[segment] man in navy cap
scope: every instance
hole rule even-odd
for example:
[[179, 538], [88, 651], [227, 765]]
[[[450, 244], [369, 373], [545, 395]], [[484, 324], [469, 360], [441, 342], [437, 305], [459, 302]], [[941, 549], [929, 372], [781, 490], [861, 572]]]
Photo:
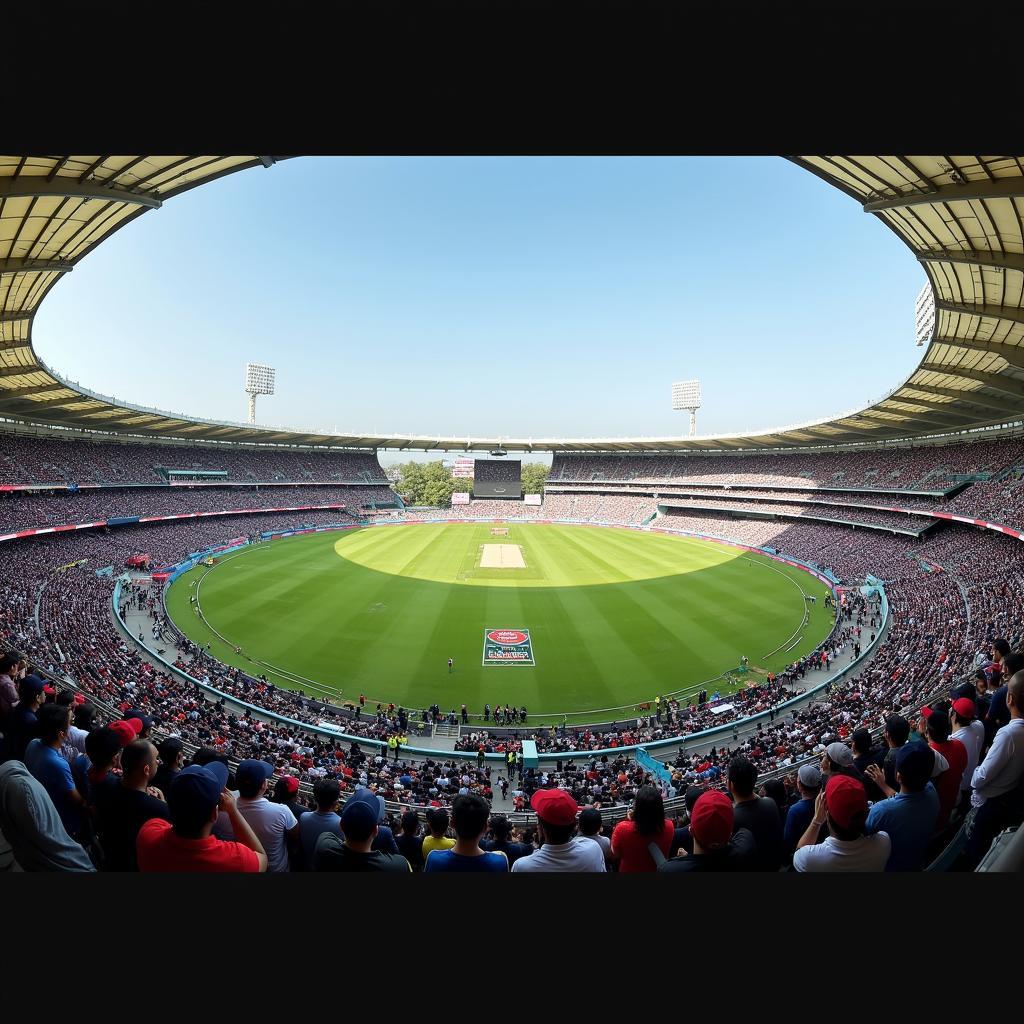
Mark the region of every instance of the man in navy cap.
[[313, 871], [410, 873], [413, 869], [404, 856], [371, 849], [377, 835], [380, 810], [377, 797], [368, 789], [362, 788], [355, 791], [347, 800], [342, 810], [340, 823], [344, 834], [344, 841], [332, 831], [321, 832], [314, 849]]
[[235, 773], [235, 779], [239, 794], [238, 811], [252, 828], [266, 852], [269, 860], [268, 872], [289, 872], [288, 841], [298, 844], [301, 840], [298, 820], [286, 804], [270, 802], [265, 796], [270, 778], [274, 771], [274, 766], [263, 760], [247, 759], [240, 763]]
[[[168, 804], [173, 824], [157, 818], [147, 821], [140, 830], [136, 843], [139, 870], [143, 872], [263, 872], [267, 870], [267, 856], [259, 840], [238, 809], [233, 796], [227, 789], [228, 769], [222, 762], [213, 761], [205, 765], [191, 765], [178, 774], [170, 788]], [[210, 834], [220, 810], [228, 816], [237, 841], [226, 842]]]
[[[917, 741], [906, 743], [895, 749], [896, 780], [900, 789], [896, 794], [875, 803], [870, 812], [865, 827], [865, 833], [869, 835], [883, 831], [889, 835], [892, 847], [885, 871], [915, 871], [920, 869], [930, 840], [935, 831], [940, 811], [939, 795], [930, 781], [934, 770], [936, 754], [926, 743]], [[884, 784], [884, 778], [875, 765], [868, 772], [877, 784]]]
[[5, 738], [3, 756], [2, 760], [24, 760], [25, 751], [28, 744], [37, 734], [37, 712], [44, 702], [44, 681], [36, 675], [26, 675], [18, 684], [19, 701], [12, 712], [4, 719], [2, 728]]

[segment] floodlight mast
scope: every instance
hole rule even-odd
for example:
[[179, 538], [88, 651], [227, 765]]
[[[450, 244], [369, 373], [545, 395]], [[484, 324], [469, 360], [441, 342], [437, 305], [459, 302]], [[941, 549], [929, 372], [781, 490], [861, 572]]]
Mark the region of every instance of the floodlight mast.
[[246, 363], [245, 390], [249, 397], [249, 424], [255, 424], [256, 396], [260, 394], [271, 395], [275, 394], [276, 370], [263, 364], [255, 363]]
[[690, 425], [689, 436], [696, 436], [696, 412], [701, 407], [702, 401], [700, 380], [695, 379], [674, 382], [672, 386], [672, 409], [678, 411], [688, 411], [690, 415]]

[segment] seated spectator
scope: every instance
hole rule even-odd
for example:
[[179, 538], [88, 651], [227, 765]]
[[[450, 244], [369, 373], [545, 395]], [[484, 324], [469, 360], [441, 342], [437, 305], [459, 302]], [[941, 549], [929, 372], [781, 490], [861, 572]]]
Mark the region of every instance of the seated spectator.
[[604, 854], [599, 845], [582, 836], [574, 836], [578, 806], [574, 798], [566, 791], [559, 789], [539, 789], [533, 795], [529, 803], [537, 816], [539, 837], [544, 845], [530, 856], [518, 858], [512, 868], [513, 873], [542, 872], [606, 872]]
[[401, 821], [401, 833], [395, 838], [399, 853], [406, 858], [414, 871], [421, 871], [423, 866], [423, 856], [422, 851], [423, 837], [418, 815], [415, 811], [409, 810], [403, 813]]
[[95, 868], [82, 846], [69, 836], [47, 792], [21, 761], [10, 761], [0, 767], [0, 831], [11, 847], [18, 869], [28, 872], [93, 872]]
[[611, 839], [602, 834], [603, 822], [600, 810], [589, 806], [580, 812], [578, 822], [579, 834], [596, 842], [602, 849], [607, 867], [613, 859], [611, 853]]
[[758, 869], [755, 837], [747, 827], [736, 828], [733, 804], [727, 795], [719, 790], [709, 790], [698, 796], [691, 814], [689, 828], [693, 843], [693, 852], [688, 855], [682, 847], [675, 857], [659, 865], [658, 873], [677, 873], [707, 871], [738, 871]]
[[67, 736], [71, 718], [71, 709], [51, 703], [38, 708], [38, 736], [29, 742], [25, 755], [25, 766], [47, 791], [69, 835], [77, 840], [82, 830], [84, 801], [74, 782], [69, 765], [59, 752]]
[[136, 842], [140, 830], [147, 821], [154, 818], [170, 822], [170, 812], [161, 792], [149, 785], [157, 771], [157, 749], [150, 741], [139, 739], [127, 745], [121, 752], [122, 777], [110, 777], [92, 789], [92, 800], [96, 813], [96, 825], [103, 852], [103, 869], [110, 871], [137, 871]]
[[[228, 769], [220, 760], [213, 760], [204, 765], [193, 764], [183, 770], [173, 782], [167, 799], [172, 823], [159, 819], [150, 819], [140, 829], [136, 845], [139, 870], [143, 872], [266, 872], [268, 862], [266, 854], [258, 838], [238, 810], [234, 797], [227, 789]], [[221, 810], [226, 815], [237, 841], [224, 841], [210, 834]]]
[[[815, 803], [814, 814], [799, 842], [793, 858], [793, 866], [797, 872], [883, 872], [892, 852], [889, 837], [883, 830], [870, 835], [865, 835], [865, 825], [868, 815], [868, 803], [865, 787], [860, 782], [842, 774], [833, 773]], [[827, 824], [830, 833], [824, 842], [818, 843], [821, 828]]]
[[[133, 741], [134, 734], [126, 723], [118, 723], [92, 731], [86, 741], [86, 753], [77, 757], [72, 767], [73, 779], [87, 806], [92, 810], [94, 789], [112, 778], [115, 782], [119, 778], [121, 753], [123, 748]], [[124, 731], [113, 727], [118, 725], [125, 725]], [[133, 737], [126, 740], [125, 733]]]
[[[934, 768], [936, 753], [923, 742], [919, 741], [896, 747], [895, 755], [898, 790], [896, 794], [874, 804], [869, 814], [865, 830], [869, 835], [881, 831], [887, 832], [891, 842], [891, 853], [885, 869], [889, 872], [920, 870], [939, 815], [939, 796], [930, 781]], [[880, 770], [876, 767], [869, 770], [874, 781], [882, 787], [885, 781]]]
[[325, 778], [317, 781], [312, 789], [318, 808], [302, 816], [299, 820], [299, 827], [303, 860], [306, 870], [312, 870], [313, 856], [317, 840], [324, 831], [332, 831], [340, 838], [342, 837], [340, 816], [337, 812], [340, 804], [340, 787], [336, 779]]
[[949, 767], [932, 782], [938, 794], [940, 803], [940, 810], [935, 832], [940, 833], [945, 830], [953, 810], [959, 802], [961, 784], [967, 761], [967, 749], [961, 742], [950, 738], [951, 730], [950, 709], [948, 702], [941, 702], [933, 708], [929, 706], [922, 708], [920, 728], [925, 734], [930, 747], [945, 757]]
[[823, 754], [820, 769], [825, 784], [833, 774], [843, 774], [861, 782], [860, 775], [855, 766], [855, 759], [853, 751], [845, 743], [837, 741], [829, 744]]
[[275, 784], [272, 802], [286, 806], [297, 820], [301, 820], [302, 816], [310, 812], [310, 808], [305, 805], [299, 797], [299, 780], [291, 775], [282, 775]]
[[1017, 672], [1009, 681], [1006, 698], [1010, 716], [1009, 723], [998, 730], [983, 761], [974, 772], [972, 779], [973, 793], [971, 799], [972, 805], [977, 808], [968, 841], [966, 855], [969, 866], [975, 867], [986, 853], [996, 835], [1004, 829], [1020, 824], [1024, 813], [1024, 672]]
[[509, 873], [508, 857], [501, 851], [484, 851], [479, 844], [488, 827], [489, 806], [483, 798], [474, 794], [456, 796], [452, 806], [452, 818], [457, 837], [454, 848], [446, 850], [434, 850], [427, 856], [423, 873], [451, 872]]
[[239, 795], [237, 806], [238, 812], [251, 826], [268, 857], [268, 873], [285, 872], [290, 870], [288, 854], [288, 838], [299, 841], [299, 826], [295, 817], [287, 806], [273, 803], [265, 797], [269, 779], [274, 771], [274, 766], [263, 760], [247, 759], [241, 762], [234, 773]]
[[786, 857], [791, 857], [814, 816], [816, 801], [821, 791], [822, 779], [820, 770], [812, 764], [803, 764], [798, 771], [796, 783], [800, 799], [789, 808], [783, 833], [783, 849]]
[[708, 791], [708, 787], [691, 785], [687, 789], [684, 795], [684, 801], [687, 818], [687, 822], [681, 826], [675, 829], [672, 846], [670, 850], [670, 858], [677, 856], [680, 849], [685, 850], [687, 854], [693, 853], [693, 842], [689, 824], [689, 820], [692, 816], [693, 809], [699, 797]]
[[379, 809], [375, 795], [367, 788], [355, 790], [345, 803], [340, 818], [344, 841], [332, 831], [321, 832], [314, 849], [313, 866], [314, 871], [410, 873], [412, 869], [408, 861], [401, 855], [372, 850], [372, 844], [378, 830]]
[[734, 829], [747, 828], [753, 834], [756, 845], [756, 870], [767, 871], [776, 871], [781, 867], [783, 832], [777, 806], [771, 798], [757, 797], [754, 791], [758, 772], [750, 760], [742, 756], [736, 756], [729, 761], [727, 785], [736, 803], [734, 810]]
[[648, 847], [653, 841], [664, 856], [668, 857], [674, 834], [674, 824], [665, 818], [663, 801], [660, 792], [652, 785], [643, 785], [637, 792], [627, 818], [615, 826], [611, 839], [611, 853], [613, 858], [619, 862], [619, 871], [623, 873], [656, 872], [657, 865]]
[[184, 755], [184, 745], [181, 739], [177, 737], [170, 737], [160, 742], [157, 747], [160, 760], [160, 764], [152, 784], [166, 796], [174, 779], [183, 767]]
[[435, 850], [446, 850], [455, 847], [455, 840], [446, 835], [449, 825], [449, 814], [444, 808], [430, 808], [426, 813], [426, 819], [430, 834], [424, 837], [421, 844], [421, 853], [424, 860]]
[[772, 799], [776, 804], [779, 810], [780, 820], [784, 829], [790, 803], [789, 796], [783, 779], [768, 779], [761, 787], [760, 795]]

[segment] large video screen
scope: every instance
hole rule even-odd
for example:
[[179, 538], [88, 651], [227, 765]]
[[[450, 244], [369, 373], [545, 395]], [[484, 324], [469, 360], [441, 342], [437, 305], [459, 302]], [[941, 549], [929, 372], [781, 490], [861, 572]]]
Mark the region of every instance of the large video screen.
[[520, 499], [522, 495], [521, 470], [521, 461], [495, 460], [476, 459], [474, 469], [473, 494], [475, 498], [499, 498]]

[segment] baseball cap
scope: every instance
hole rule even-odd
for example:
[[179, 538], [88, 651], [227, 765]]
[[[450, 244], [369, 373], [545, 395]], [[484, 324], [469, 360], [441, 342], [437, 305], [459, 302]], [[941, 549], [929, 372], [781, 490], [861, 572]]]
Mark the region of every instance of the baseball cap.
[[848, 829], [858, 815], [866, 815], [868, 810], [866, 790], [860, 782], [848, 776], [833, 775], [825, 787], [825, 797], [828, 813], [841, 828]]
[[928, 745], [920, 741], [909, 742], [896, 750], [896, 769], [911, 786], [922, 785], [930, 778], [934, 765], [934, 753]]
[[386, 808], [384, 798], [374, 793], [368, 788], [364, 786], [358, 786], [345, 803], [345, 807], [354, 802], [362, 802], [375, 813], [374, 823], [378, 824], [384, 821]]
[[130, 708], [124, 712], [123, 717], [127, 720], [132, 719], [136, 719], [141, 723], [139, 732], [152, 727], [156, 723], [156, 719], [137, 708]]
[[33, 675], [26, 675], [21, 681], [19, 685], [19, 689], [31, 694], [36, 695], [45, 692], [46, 687], [43, 680], [39, 676]]
[[709, 790], [699, 797], [690, 816], [690, 832], [694, 839], [705, 849], [717, 849], [729, 844], [733, 829], [734, 815], [732, 802], [726, 794], [719, 790]]
[[949, 698], [954, 701], [959, 698], [966, 698], [973, 701], [977, 691], [975, 685], [971, 682], [964, 682], [952, 689], [949, 693]]
[[965, 697], [961, 697], [953, 701], [952, 708], [960, 718], [966, 720], [972, 719], [976, 716], [977, 710], [976, 705], [974, 701]]
[[43, 684], [43, 691], [46, 695], [51, 696], [55, 695], [57, 691], [56, 692], [55, 688], [48, 684]]
[[138, 720], [129, 721], [121, 720], [110, 722], [108, 728], [117, 735], [119, 741], [122, 747], [126, 746], [137, 738], [140, 730], [137, 728]]
[[841, 767], [846, 768], [854, 766], [854, 757], [852, 751], [846, 744], [837, 741], [829, 744], [825, 751], [831, 761]]
[[533, 795], [530, 802], [531, 807], [542, 821], [557, 826], [569, 826], [574, 825], [579, 808], [574, 799], [567, 791], [555, 788], [538, 790]]
[[816, 789], [820, 788], [821, 782], [821, 774], [819, 768], [811, 764], [804, 764], [799, 769], [797, 774], [799, 782], [809, 789]]
[[87, 699], [85, 695], [81, 693], [75, 693], [73, 697], [74, 704], [79, 705], [85, 704]]
[[191, 765], [182, 770], [172, 781], [168, 794], [168, 805], [173, 817], [182, 813], [190, 817], [208, 814], [219, 804], [222, 792], [227, 785], [228, 767], [219, 761], [213, 761], [205, 765]]
[[348, 798], [341, 812], [341, 826], [343, 830], [353, 828], [359, 833], [371, 829], [378, 824], [378, 811], [376, 797], [366, 788], [356, 791]]
[[254, 759], [246, 759], [241, 762], [235, 772], [236, 784], [240, 787], [250, 787], [256, 789], [266, 780], [270, 778], [274, 771], [274, 766], [265, 761]]
[[299, 785], [298, 779], [293, 776], [282, 776], [283, 789], [290, 794], [298, 793]]

